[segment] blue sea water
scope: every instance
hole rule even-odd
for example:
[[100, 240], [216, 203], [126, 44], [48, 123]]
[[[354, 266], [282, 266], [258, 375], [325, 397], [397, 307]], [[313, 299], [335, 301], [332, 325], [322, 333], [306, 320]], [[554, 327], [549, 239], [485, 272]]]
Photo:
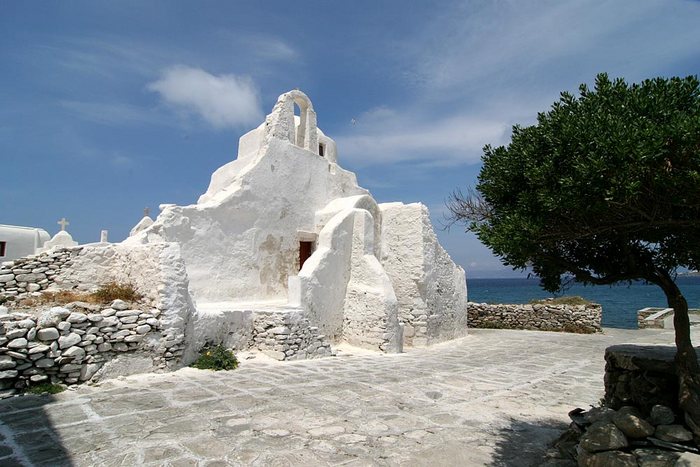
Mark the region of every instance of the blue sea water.
[[[469, 301], [483, 303], [527, 303], [532, 300], [564, 295], [576, 295], [581, 296], [591, 301], [601, 304], [603, 312], [603, 327], [636, 328], [636, 311], [645, 307], [668, 307], [664, 294], [658, 286], [636, 282], [629, 285], [605, 286], [584, 286], [577, 283], [562, 293], [554, 294], [544, 291], [539, 285], [538, 279], [467, 279]], [[700, 276], [682, 276], [677, 279], [677, 283], [682, 291], [691, 308], [700, 308]]]

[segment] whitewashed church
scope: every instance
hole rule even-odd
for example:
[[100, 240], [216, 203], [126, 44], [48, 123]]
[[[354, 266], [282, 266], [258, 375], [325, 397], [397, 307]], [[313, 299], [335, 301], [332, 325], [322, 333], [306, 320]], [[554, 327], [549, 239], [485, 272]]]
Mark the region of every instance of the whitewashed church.
[[422, 345], [459, 336], [466, 332], [466, 284], [464, 271], [453, 262], [437, 240], [424, 204], [377, 203], [368, 191], [358, 186], [355, 175], [339, 166], [335, 142], [317, 127], [317, 119], [310, 99], [299, 90], [282, 94], [265, 122], [240, 138], [238, 158], [215, 171], [208, 189], [195, 204], [187, 206], [164, 205], [156, 221], [137, 227], [125, 245], [171, 242], [178, 243], [186, 267], [190, 291], [202, 322], [219, 323], [223, 314], [243, 310], [297, 310], [330, 339], [389, 351], [401, 349], [402, 345]]
[[24, 257], [41, 253], [55, 247], [68, 247], [77, 246], [78, 244], [66, 230], [67, 221], [63, 218], [58, 224], [61, 225], [61, 229], [57, 234], [52, 237], [43, 229], [32, 227], [5, 225], [0, 224], [0, 262], [13, 260]]
[[[281, 95], [263, 124], [240, 138], [238, 158], [216, 170], [206, 191], [196, 203], [184, 207], [165, 203], [155, 221], [146, 215], [123, 243], [98, 243], [72, 248], [70, 266], [62, 267], [51, 280], [51, 288], [88, 290], [108, 281], [131, 282], [158, 309], [161, 337], [148, 344], [168, 358], [174, 348], [182, 349], [184, 363], [190, 362], [206, 343], [220, 343], [238, 349], [258, 349], [280, 360], [328, 355], [331, 345], [342, 342], [387, 352], [401, 351], [404, 346], [421, 346], [461, 336], [467, 333], [467, 292], [465, 275], [438, 242], [424, 204], [377, 203], [368, 191], [357, 184], [356, 176], [339, 165], [336, 144], [319, 129], [312, 103], [304, 93], [294, 90]], [[48, 245], [46, 232], [32, 231], [37, 243]]]

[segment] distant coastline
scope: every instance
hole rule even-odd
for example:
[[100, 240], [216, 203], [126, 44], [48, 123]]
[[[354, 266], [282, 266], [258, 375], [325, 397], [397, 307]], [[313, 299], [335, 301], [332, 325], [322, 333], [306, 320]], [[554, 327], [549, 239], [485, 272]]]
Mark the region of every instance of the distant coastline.
[[[576, 295], [601, 305], [603, 310], [603, 327], [637, 328], [637, 311], [646, 307], [659, 307], [664, 308], [668, 306], [665, 297], [659, 287], [641, 282], [636, 282], [614, 286], [584, 286], [580, 284], [574, 284], [560, 294], [553, 294], [542, 289], [537, 278], [502, 278], [498, 279], [467, 279], [468, 301], [480, 303], [526, 304], [533, 300], [565, 295]], [[700, 273], [691, 275], [679, 275], [677, 281], [691, 308], [700, 308]]]

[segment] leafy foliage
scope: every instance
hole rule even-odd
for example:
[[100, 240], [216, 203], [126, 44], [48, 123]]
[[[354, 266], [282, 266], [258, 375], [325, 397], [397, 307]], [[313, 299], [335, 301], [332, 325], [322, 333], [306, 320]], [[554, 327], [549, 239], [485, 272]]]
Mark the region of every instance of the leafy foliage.
[[216, 371], [223, 370], [232, 370], [238, 367], [238, 361], [232, 351], [226, 348], [221, 344], [214, 346], [205, 346], [202, 350], [199, 357], [191, 366], [200, 369], [207, 369]]
[[516, 268], [532, 267], [548, 291], [558, 291], [567, 272], [583, 283], [612, 283], [640, 278], [653, 281], [658, 269], [671, 273], [679, 267], [700, 269], [700, 85], [696, 77], [666, 79], [658, 78], [630, 85], [621, 79], [611, 81], [604, 73], [597, 77], [594, 91], [581, 84], [579, 97], [564, 92], [548, 112], [538, 114], [536, 126], [513, 128], [512, 141], [507, 147], [485, 146], [482, 169], [477, 187], [480, 197], [466, 199], [459, 193], [454, 194], [449, 205], [455, 221], [466, 221], [477, 236], [508, 264]]
[[571, 275], [577, 281], [590, 284], [610, 284], [641, 279], [660, 286], [674, 312], [677, 373], [680, 387], [678, 399], [689, 426], [700, 438], [700, 366], [691, 341], [687, 301], [673, 279], [679, 267], [700, 270], [700, 83], [696, 77], [645, 80], [640, 84], [629, 85], [622, 79], [610, 80], [606, 74], [599, 74], [593, 90], [581, 84], [579, 97], [564, 92], [548, 112], [538, 114], [537, 124], [529, 127], [514, 126], [511, 142], [507, 147], [485, 147], [477, 191], [466, 197], [455, 191], [448, 205], [454, 222], [463, 222], [507, 264], [515, 268], [531, 267], [547, 291], [558, 291]]

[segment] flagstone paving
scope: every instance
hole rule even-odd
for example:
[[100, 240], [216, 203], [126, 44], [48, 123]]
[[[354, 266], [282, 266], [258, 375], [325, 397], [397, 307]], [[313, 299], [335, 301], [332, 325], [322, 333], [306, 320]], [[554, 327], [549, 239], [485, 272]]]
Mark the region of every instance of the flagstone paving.
[[567, 411], [597, 403], [603, 394], [604, 349], [609, 345], [626, 342], [673, 343], [672, 330], [609, 330], [599, 335], [497, 330], [472, 330], [467, 338], [397, 355], [342, 351], [338, 357], [294, 362], [269, 362], [259, 358], [244, 361], [239, 369], [229, 372], [212, 372], [186, 368], [174, 373], [140, 375], [103, 382], [98, 386], [84, 386], [53, 396], [22, 396], [0, 401], [0, 465], [134, 466], [139, 465], [204, 466], [427, 465], [529, 465], [539, 459], [547, 444], [568, 424]]

